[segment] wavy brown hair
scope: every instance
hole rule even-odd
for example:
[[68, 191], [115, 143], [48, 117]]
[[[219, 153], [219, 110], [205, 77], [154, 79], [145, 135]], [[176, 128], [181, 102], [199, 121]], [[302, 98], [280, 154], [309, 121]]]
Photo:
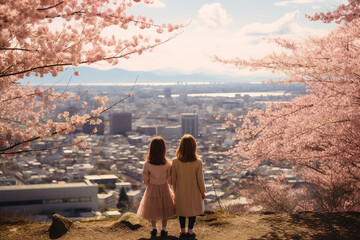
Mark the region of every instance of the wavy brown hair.
[[179, 146], [177, 150], [176, 155], [177, 159], [178, 159], [183, 162], [190, 162], [195, 161], [199, 159], [199, 157], [196, 152], [197, 146], [196, 140], [195, 139], [192, 135], [188, 134], [186, 134], [181, 138]]
[[154, 165], [162, 165], [166, 163], [167, 162], [166, 153], [166, 145], [165, 140], [161, 137], [154, 137], [151, 141], [149, 147], [148, 156], [147, 154], [146, 160], [150, 163]]

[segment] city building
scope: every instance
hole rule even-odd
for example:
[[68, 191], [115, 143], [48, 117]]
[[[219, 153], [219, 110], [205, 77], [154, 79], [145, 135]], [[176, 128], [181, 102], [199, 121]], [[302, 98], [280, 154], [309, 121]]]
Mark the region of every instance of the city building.
[[116, 185], [116, 189], [120, 192], [123, 187], [126, 191], [133, 189], [132, 188], [132, 184], [129, 182], [119, 182], [114, 185]]
[[181, 115], [181, 129], [182, 135], [186, 134], [190, 134], [197, 138], [198, 134], [198, 115], [196, 114], [188, 113], [184, 113], [182, 114]]
[[116, 208], [116, 206], [118, 199], [118, 194], [115, 192], [117, 191], [110, 191], [107, 193], [98, 194], [98, 203], [99, 211], [101, 211], [102, 212], [112, 208]]
[[66, 166], [66, 170], [67, 176], [70, 180], [71, 181], [73, 181], [77, 179], [81, 179], [89, 172], [94, 168], [94, 165], [87, 163], [83, 163], [85, 164], [75, 164], [71, 166]]
[[187, 102], [187, 97], [188, 99], [187, 93], [180, 93], [179, 98], [180, 101], [183, 102]]
[[171, 88], [165, 88], [164, 91], [164, 97], [168, 99], [171, 98]]
[[139, 126], [136, 131], [137, 133], [147, 135], [152, 136], [156, 135], [157, 126], [142, 125], [144, 126]]
[[142, 190], [129, 190], [128, 192], [127, 190], [127, 195], [130, 201], [140, 201], [143, 194], [141, 191]]
[[110, 114], [110, 134], [113, 135], [119, 134], [124, 135], [128, 132], [132, 130], [132, 117], [131, 113], [125, 112], [117, 112], [119, 113], [114, 113]]
[[142, 136], [134, 135], [130, 135], [129, 137], [128, 135], [128, 140], [129, 144], [134, 145], [139, 145], [143, 143], [144, 142], [144, 138]]
[[104, 214], [106, 218], [117, 218], [121, 217], [121, 213], [119, 211], [115, 210], [110, 210], [112, 211], [106, 211]]
[[0, 176], [0, 186], [3, 185], [16, 185], [16, 181], [14, 177], [12, 177]]
[[177, 125], [173, 126], [158, 126], [156, 130], [157, 130], [156, 133], [158, 136], [161, 136], [165, 138], [166, 139], [177, 139], [181, 137], [181, 125]]
[[102, 116], [97, 117], [99, 118], [95, 118], [93, 119], [96, 123], [97, 119], [101, 119], [102, 122], [100, 124], [92, 125], [91, 126], [90, 121], [86, 122], [82, 127], [82, 129], [83, 133], [88, 134], [92, 134], [93, 131], [96, 126], [97, 130], [96, 134], [99, 135], [104, 135], [105, 124], [104, 123], [104, 117]]
[[91, 182], [85, 182], [81, 183], [51, 184], [37, 184], [27, 185], [5, 186], [0, 186], [0, 211], [12, 213], [12, 212], [31, 213], [41, 215], [51, 215], [55, 213], [61, 213], [70, 217], [76, 217], [85, 215], [98, 210], [98, 200], [97, 196], [98, 190], [98, 186], [90, 183]]
[[108, 175], [88, 175], [84, 176], [85, 181], [86, 180], [88, 180], [92, 183], [101, 184], [116, 184], [118, 180], [118, 177], [116, 175], [112, 175], [110, 174]]

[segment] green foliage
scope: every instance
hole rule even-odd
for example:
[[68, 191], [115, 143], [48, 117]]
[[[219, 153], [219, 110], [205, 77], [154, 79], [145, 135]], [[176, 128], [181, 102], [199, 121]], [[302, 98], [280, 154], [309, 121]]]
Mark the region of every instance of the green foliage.
[[129, 199], [126, 193], [126, 190], [123, 188], [121, 188], [117, 205], [118, 209], [121, 209], [122, 210], [126, 208], [129, 203]]
[[84, 179], [74, 179], [73, 182], [84, 182]]
[[93, 219], [79, 220], [79, 222], [85, 222], [83, 223], [92, 222], [113, 222], [118, 221], [119, 218], [115, 217], [113, 218], [107, 218]]
[[21, 225], [29, 223], [33, 222], [32, 221], [31, 217], [27, 216], [24, 214], [15, 214], [17, 213], [11, 214], [4, 214], [2, 213], [0, 217], [0, 225]]
[[104, 169], [100, 169], [96, 171], [96, 175], [112, 175], [113, 173], [111, 171]]
[[107, 183], [109, 184], [106, 184], [106, 188], [109, 189], [114, 190], [116, 188], [115, 184], [111, 183]]
[[105, 193], [106, 186], [103, 184], [98, 184], [98, 193]]

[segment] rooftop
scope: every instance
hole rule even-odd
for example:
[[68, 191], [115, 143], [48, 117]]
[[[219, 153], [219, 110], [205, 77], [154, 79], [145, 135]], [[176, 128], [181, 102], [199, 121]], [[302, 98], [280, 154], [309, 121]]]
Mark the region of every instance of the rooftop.
[[0, 186], [0, 191], [19, 190], [27, 190], [40, 189], [59, 188], [73, 188], [89, 186], [90, 185], [84, 182], [80, 182], [82, 183], [68, 183], [44, 184], [39, 184], [21, 185], [4, 186]]
[[84, 178], [90, 180], [90, 181], [95, 180], [106, 180], [113, 179], [117, 179], [119, 178], [115, 175], [85, 175]]

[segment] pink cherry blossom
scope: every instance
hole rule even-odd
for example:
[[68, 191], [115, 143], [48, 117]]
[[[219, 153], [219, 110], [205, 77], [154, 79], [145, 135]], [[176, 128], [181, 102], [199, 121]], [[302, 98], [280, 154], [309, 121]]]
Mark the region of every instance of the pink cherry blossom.
[[[160, 24], [155, 24], [153, 20], [143, 16], [135, 16], [131, 8], [134, 2], [141, 4], [151, 4], [153, 1], [113, 1], [110, 5], [108, 0], [101, 0], [93, 1], [87, 0], [81, 1], [29, 0], [27, 1], [2, 1], [0, 9], [0, 75], [0, 106], [2, 119], [0, 123], [0, 145], [4, 146], [0, 152], [2, 156], [10, 157], [14, 152], [18, 153], [24, 149], [31, 150], [30, 142], [47, 137], [56, 138], [57, 134], [65, 135], [75, 131], [75, 126], [83, 124], [91, 118], [89, 114], [71, 116], [67, 113], [60, 113], [57, 120], [50, 121], [48, 112], [56, 108], [57, 102], [79, 101], [81, 97], [71, 93], [59, 93], [50, 88], [44, 89], [18, 84], [18, 80], [25, 77], [39, 76], [43, 78], [47, 73], [55, 77], [67, 67], [100, 62], [105, 60], [110, 64], [117, 64], [119, 59], [127, 59], [131, 54], [140, 53], [152, 50], [156, 44], [151, 45], [149, 40], [151, 37], [140, 34], [143, 29], [153, 28], [155, 32]], [[121, 35], [107, 36], [103, 35], [104, 30], [115, 26], [130, 30], [135, 33], [134, 38], [125, 38]], [[86, 109], [93, 116], [98, 116], [107, 109], [106, 105], [109, 100], [105, 97], [99, 97], [98, 101], [101, 106], [96, 109]], [[60, 30], [53, 27], [53, 23], [65, 26]], [[79, 76], [80, 72], [74, 71], [74, 76]], [[80, 107], [84, 108], [88, 104], [84, 102]]]
[[306, 182], [303, 189], [286, 189], [279, 183], [266, 180], [257, 182], [261, 191], [248, 191], [249, 195], [255, 201], [263, 202], [265, 208], [270, 206], [276, 198], [278, 205], [276, 211], [283, 207], [282, 211], [306, 211], [311, 210], [335, 212], [340, 211], [359, 211], [360, 185], [360, 105], [359, 97], [360, 89], [359, 55], [360, 51], [360, 43], [359, 12], [360, 0], [350, 0], [347, 5], [341, 5], [335, 12], [315, 14], [310, 20], [321, 20], [326, 23], [336, 20], [343, 23], [325, 37], [313, 37], [303, 40], [297, 41], [285, 39], [274, 39], [273, 42], [284, 48], [284, 52], [277, 52], [259, 59], [246, 60], [238, 58], [228, 60], [214, 57], [215, 61], [233, 65], [240, 69], [260, 70], [267, 69], [288, 76], [278, 82], [286, 84], [293, 83], [303, 83], [307, 88], [308, 94], [297, 97], [286, 103], [281, 102], [267, 105], [264, 110], [255, 110], [238, 118], [229, 118], [228, 126], [233, 123], [240, 127], [236, 130], [238, 145], [227, 154], [232, 155], [232, 164], [235, 170], [254, 169], [265, 161], [274, 165], [290, 164], [298, 177]]

